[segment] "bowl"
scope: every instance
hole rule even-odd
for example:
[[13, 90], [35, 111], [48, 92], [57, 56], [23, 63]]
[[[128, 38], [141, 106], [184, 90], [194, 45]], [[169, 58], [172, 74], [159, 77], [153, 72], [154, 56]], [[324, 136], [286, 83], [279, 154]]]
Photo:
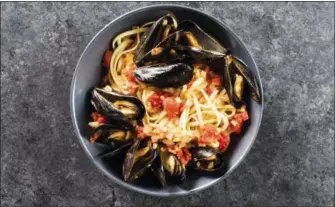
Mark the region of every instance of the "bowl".
[[87, 155], [102, 173], [118, 184], [132, 190], [142, 193], [155, 196], [171, 196], [184, 195], [204, 189], [216, 183], [231, 173], [236, 168], [246, 155], [252, 146], [256, 138], [261, 123], [263, 108], [263, 102], [259, 104], [253, 101], [249, 101], [247, 105], [249, 112], [250, 120], [246, 126], [244, 126], [242, 134], [236, 137], [232, 137], [232, 142], [225, 157], [226, 166], [225, 170], [207, 173], [196, 171], [187, 172], [187, 179], [183, 184], [176, 186], [161, 187], [158, 181], [152, 176], [146, 176], [131, 183], [123, 181], [121, 168], [122, 160], [116, 159], [108, 163], [95, 157], [102, 151], [100, 147], [89, 143], [90, 130], [88, 126], [90, 119], [90, 105], [88, 95], [88, 91], [93, 87], [98, 85], [101, 79], [101, 61], [104, 53], [107, 49], [112, 38], [119, 33], [128, 29], [135, 25], [140, 25], [146, 22], [155, 20], [160, 17], [162, 11], [168, 10], [174, 13], [179, 20], [189, 19], [195, 22], [208, 33], [215, 38], [224, 46], [230, 49], [233, 54], [241, 58], [249, 67], [252, 73], [257, 80], [260, 87], [261, 95], [261, 99], [263, 92], [261, 82], [258, 70], [254, 61], [246, 47], [233, 31], [224, 24], [213, 17], [198, 10], [178, 5], [156, 5], [138, 9], [127, 13], [112, 21], [97, 33], [89, 43], [82, 54], [78, 62], [74, 73], [71, 87], [70, 98], [71, 115], [76, 134], [80, 143]]

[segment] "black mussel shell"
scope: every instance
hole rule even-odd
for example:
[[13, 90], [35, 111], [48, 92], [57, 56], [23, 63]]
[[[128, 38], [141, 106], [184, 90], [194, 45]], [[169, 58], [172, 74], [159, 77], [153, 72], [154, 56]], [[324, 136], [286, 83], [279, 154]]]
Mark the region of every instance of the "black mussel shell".
[[247, 84], [250, 90], [251, 94], [251, 98], [255, 100], [256, 102], [260, 102], [260, 91], [256, 80], [255, 79], [251, 74], [248, 69], [247, 65], [240, 59], [235, 56], [231, 56], [231, 60], [232, 62], [231, 64], [235, 72], [241, 75]]
[[106, 146], [108, 146], [108, 150], [98, 155], [98, 157], [106, 157], [113, 156], [119, 153], [126, 148], [130, 147], [132, 140], [133, 126], [130, 127], [125, 125], [121, 124], [119, 122], [116, 124], [104, 124], [94, 129], [91, 137], [95, 137], [93, 142], [103, 144]]
[[189, 64], [181, 63], [175, 63], [177, 64], [166, 65], [168, 66], [147, 67], [143, 67], [139, 68], [134, 72], [135, 77], [138, 81], [160, 88], [162, 88], [179, 87], [183, 85], [188, 83], [192, 79], [193, 75], [193, 66]]
[[[186, 32], [190, 32], [195, 37], [201, 48], [208, 50], [215, 51], [224, 54], [226, 54], [226, 49], [215, 39], [200, 28], [197, 24], [192, 21], [188, 20], [186, 20], [181, 22], [180, 23], [178, 27], [178, 28], [183, 30]], [[185, 39], [184, 44], [187, 45], [191, 45]]]
[[120, 124], [116, 125], [112, 124], [104, 124], [98, 127], [93, 130], [93, 135], [97, 135], [99, 136], [95, 139], [95, 143], [96, 142], [108, 145], [114, 145], [115, 141], [118, 142], [129, 142], [127, 141], [131, 140], [131, 135], [133, 130], [127, 126], [121, 126]]
[[212, 148], [206, 147], [198, 147], [196, 148], [192, 148], [191, 147], [190, 152], [192, 155], [192, 159], [189, 163], [189, 167], [190, 167], [196, 170], [207, 171], [215, 171], [224, 167], [224, 162], [220, 155], [218, 154], [217, 150]]
[[213, 61], [222, 58], [226, 57], [225, 56], [224, 54], [219, 52], [208, 50], [204, 50], [204, 49], [191, 46], [176, 45], [173, 49], [176, 50], [177, 54], [177, 56], [184, 57], [188, 57], [198, 63], [206, 64], [210, 64]]
[[157, 159], [156, 163], [156, 167], [154, 168], [154, 172], [158, 179], [162, 185], [162, 186], [169, 185], [176, 185], [180, 184], [185, 181], [186, 177], [186, 171], [185, 167], [177, 157], [177, 156], [169, 152], [165, 151], [159, 150], [159, 159]]
[[106, 158], [113, 157], [120, 154], [124, 153], [125, 154], [128, 148], [129, 150], [130, 146], [131, 148], [132, 142], [123, 142], [117, 143], [119, 142], [114, 142], [114, 145], [109, 148], [108, 150], [101, 153], [96, 156], [99, 158]]
[[[92, 92], [92, 97], [91, 102], [94, 107], [96, 111], [114, 120], [122, 119], [124, 117], [132, 119], [141, 120], [144, 116], [145, 112], [145, 108], [142, 102], [138, 99], [136, 97], [123, 95], [113, 92], [107, 91], [103, 89], [98, 88], [94, 88]], [[121, 108], [116, 107], [118, 104]], [[125, 113], [128, 111], [129, 113]]]
[[177, 22], [176, 17], [170, 12], [164, 16], [160, 18], [142, 35], [140, 43], [135, 52], [135, 55], [134, 60], [136, 64], [140, 62], [146, 53], [148, 52], [158, 44], [163, 39], [159, 39], [165, 35], [163, 35], [166, 27], [164, 26], [169, 25], [169, 26], [172, 31], [177, 29]]
[[171, 50], [178, 42], [180, 38], [183, 34], [183, 31], [179, 30], [179, 31], [174, 32], [167, 37], [167, 38], [163, 40], [159, 43], [153, 48], [150, 49], [147, 53], [143, 55], [143, 57], [136, 62], [137, 67], [138, 66], [142, 66], [146, 63], [150, 62], [150, 65], [157, 63], [165, 63], [175, 58], [176, 54], [173, 54]]
[[152, 148], [152, 144], [151, 141], [144, 139], [140, 139], [142, 140], [136, 140], [127, 153], [124, 162], [122, 170], [124, 179], [126, 182], [130, 182], [136, 179], [142, 175], [150, 168], [157, 156], [157, 150]]

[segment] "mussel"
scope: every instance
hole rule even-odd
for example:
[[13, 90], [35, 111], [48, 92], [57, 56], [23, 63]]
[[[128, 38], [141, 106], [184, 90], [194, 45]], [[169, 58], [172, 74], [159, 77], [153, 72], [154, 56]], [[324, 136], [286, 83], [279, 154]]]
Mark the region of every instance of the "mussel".
[[137, 65], [141, 61], [145, 54], [155, 47], [158, 43], [164, 39], [166, 39], [168, 34], [173, 31], [177, 29], [178, 26], [176, 18], [172, 13], [169, 13], [164, 16], [160, 18], [142, 35], [141, 39], [141, 43], [137, 48], [135, 52], [135, 55], [134, 60]]
[[136, 79], [141, 82], [160, 88], [179, 87], [183, 85], [188, 83], [192, 79], [193, 75], [193, 66], [190, 64], [180, 63], [177, 63], [169, 65], [166, 66], [148, 67], [145, 66], [137, 69], [134, 73]]
[[127, 153], [124, 162], [122, 170], [124, 179], [126, 182], [130, 182], [136, 179], [142, 175], [150, 168], [157, 156], [157, 150], [153, 148], [152, 142], [150, 140], [146, 139], [142, 139], [140, 140], [136, 140]]
[[[251, 98], [258, 102], [260, 102], [260, 93], [258, 85], [256, 80], [255, 79], [250, 73], [247, 66], [243, 61], [238, 58], [234, 56], [228, 56], [229, 59], [230, 57], [232, 62], [231, 67], [233, 67], [237, 74], [241, 75], [245, 81], [249, 88], [251, 92]], [[236, 94], [237, 96], [239, 95], [237, 94]]]
[[177, 156], [167, 151], [163, 151], [161, 148], [159, 151], [159, 159], [157, 159], [156, 165], [154, 169], [154, 173], [155, 173], [162, 186], [169, 185], [177, 185], [182, 183], [186, 178], [186, 171], [185, 167], [182, 163], [177, 157]]
[[115, 122], [118, 124], [104, 124], [94, 129], [93, 133], [90, 138], [91, 143], [100, 143], [105, 145], [109, 147], [107, 151], [101, 154], [97, 155], [103, 157], [111, 156], [115, 155], [122, 151], [126, 148], [130, 147], [132, 140], [133, 129], [131, 125], [130, 129], [127, 125], [122, 126], [119, 122]]
[[121, 120], [125, 117], [129, 119], [140, 120], [144, 117], [145, 112], [145, 108], [142, 102], [138, 99], [136, 97], [123, 95], [113, 92], [98, 88], [94, 88], [92, 92], [92, 97], [91, 102], [97, 112], [112, 119]]
[[208, 171], [214, 171], [220, 169], [224, 167], [224, 163], [222, 159], [218, 153], [217, 150], [209, 147], [199, 147], [195, 148], [191, 148], [190, 151], [192, 155], [192, 159], [189, 163], [189, 167], [190, 167], [197, 170]]
[[188, 20], [183, 20], [178, 26], [178, 28], [184, 30], [186, 34], [187, 35], [184, 35], [186, 41], [185, 41], [184, 45], [188, 45], [201, 48], [205, 50], [209, 50], [218, 52], [224, 54], [226, 54], [226, 49], [216, 40], [211, 36], [201, 29], [195, 22]]
[[222, 78], [223, 85], [226, 90], [229, 97], [231, 101], [235, 107], [240, 107], [243, 102], [242, 99], [244, 90], [246, 84], [251, 94], [251, 98], [257, 102], [260, 102], [260, 93], [258, 85], [256, 80], [252, 76], [248, 70], [247, 65], [238, 58], [232, 55], [228, 55], [223, 58], [218, 59], [212, 62], [210, 65], [214, 72], [220, 75]]
[[[160, 63], [166, 63], [177, 57], [176, 53], [173, 53], [173, 49], [180, 39], [180, 37], [184, 35], [183, 31], [179, 30], [178, 31], [171, 33], [171, 34], [156, 45], [150, 50], [147, 51], [136, 63], [137, 66], [142, 66], [147, 64], [150, 63], [150, 65]], [[180, 54], [178, 54], [180, 58]]]

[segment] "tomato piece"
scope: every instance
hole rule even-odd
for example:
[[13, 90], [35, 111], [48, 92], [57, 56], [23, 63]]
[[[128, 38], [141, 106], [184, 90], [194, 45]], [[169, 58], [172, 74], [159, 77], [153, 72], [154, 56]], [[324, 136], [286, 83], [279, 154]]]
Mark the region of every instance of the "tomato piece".
[[155, 92], [148, 100], [151, 104], [152, 108], [161, 110], [162, 108], [163, 110], [163, 103], [164, 99], [170, 96], [171, 96], [171, 94], [167, 92]]
[[97, 132], [93, 134], [90, 138], [90, 142], [93, 143], [98, 139], [101, 134], [101, 132]]
[[176, 155], [180, 161], [181, 161], [183, 165], [187, 165], [189, 161], [190, 161], [192, 157], [191, 154], [187, 148], [183, 148], [183, 149], [176, 151]]
[[207, 85], [205, 91], [208, 95], [211, 95], [213, 91], [210, 85]]
[[207, 125], [202, 128], [202, 134], [199, 138], [199, 143], [202, 144], [207, 144], [212, 142], [216, 140], [217, 139], [218, 133], [216, 129], [216, 128], [211, 125]]
[[112, 51], [108, 50], [107, 50], [104, 55], [103, 64], [105, 68], [109, 70], [111, 58], [112, 56]]
[[137, 136], [139, 138], [144, 138], [148, 136], [144, 133], [144, 127], [142, 126], [138, 126], [136, 130]]
[[95, 122], [102, 123], [106, 123], [107, 122], [106, 118], [97, 112], [93, 112], [91, 115], [91, 116]]
[[232, 119], [230, 123], [230, 128], [231, 126], [232, 131], [238, 134], [241, 133], [242, 128], [243, 124], [243, 122], [248, 120], [249, 119], [248, 112], [246, 111], [243, 112], [235, 114], [233, 119]]
[[220, 152], [224, 152], [228, 147], [230, 142], [230, 138], [229, 135], [223, 134], [225, 133], [220, 133], [219, 142], [220, 143], [219, 146], [219, 150]]
[[215, 77], [213, 77], [211, 81], [211, 85], [216, 86], [220, 86], [221, 84], [221, 80], [219, 76], [215, 75]]
[[175, 118], [175, 117], [179, 116], [181, 110], [180, 110], [182, 106], [181, 107], [181, 103], [177, 101], [176, 97], [167, 97], [169, 98], [165, 98], [163, 102], [163, 106], [167, 113], [167, 116], [170, 118]]

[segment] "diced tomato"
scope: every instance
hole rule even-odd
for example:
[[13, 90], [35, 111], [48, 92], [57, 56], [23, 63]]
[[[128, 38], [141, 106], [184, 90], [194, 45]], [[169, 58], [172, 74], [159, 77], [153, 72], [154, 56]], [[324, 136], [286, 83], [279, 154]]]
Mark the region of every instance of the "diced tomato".
[[176, 155], [180, 161], [181, 161], [183, 165], [187, 165], [187, 164], [191, 159], [192, 158], [191, 154], [187, 148], [183, 148], [183, 149], [176, 152]]
[[211, 85], [207, 85], [205, 91], [206, 89], [206, 93], [209, 95], [211, 95], [213, 91]]
[[104, 55], [104, 57], [103, 64], [105, 68], [109, 70], [110, 64], [112, 53], [112, 51], [108, 50], [107, 50]]
[[106, 123], [106, 118], [104, 117], [100, 114], [96, 112], [94, 112], [91, 114], [91, 118], [92, 117], [94, 121], [101, 123]]
[[202, 134], [199, 138], [199, 144], [207, 144], [212, 142], [217, 139], [218, 133], [216, 129], [216, 128], [211, 125], [207, 125], [202, 128]]
[[144, 133], [144, 127], [142, 126], [138, 126], [137, 129], [137, 137], [140, 138], [144, 138], [148, 136]]
[[212, 79], [211, 81], [211, 85], [216, 86], [220, 86], [221, 84], [221, 80], [219, 76], [215, 75]]
[[157, 109], [161, 109], [159, 110], [163, 109], [163, 102], [165, 98], [171, 96], [171, 94], [167, 92], [155, 92], [148, 100], [151, 104], [152, 108]]
[[241, 133], [242, 128], [243, 124], [243, 122], [248, 120], [249, 119], [248, 112], [246, 111], [243, 112], [235, 114], [233, 119], [232, 119], [230, 123], [230, 127], [232, 130], [234, 132], [238, 134]]
[[101, 132], [97, 132], [93, 134], [90, 138], [90, 142], [93, 143], [98, 139], [101, 134]]
[[242, 129], [243, 122], [240, 122], [242, 121], [236, 119], [232, 119], [230, 123], [230, 127], [232, 130], [234, 132], [238, 134], [240, 134]]
[[180, 115], [181, 103], [177, 101], [176, 97], [166, 97], [163, 102], [163, 106], [167, 113], [167, 116], [170, 118], [174, 118], [179, 116]]
[[247, 121], [249, 119], [248, 112], [246, 111], [243, 112], [238, 114], [239, 116], [240, 114], [240, 116], [243, 121]]
[[230, 142], [230, 138], [229, 135], [223, 134], [225, 133], [220, 133], [219, 141], [220, 145], [219, 146], [219, 151], [221, 152], [223, 152], [227, 149]]

